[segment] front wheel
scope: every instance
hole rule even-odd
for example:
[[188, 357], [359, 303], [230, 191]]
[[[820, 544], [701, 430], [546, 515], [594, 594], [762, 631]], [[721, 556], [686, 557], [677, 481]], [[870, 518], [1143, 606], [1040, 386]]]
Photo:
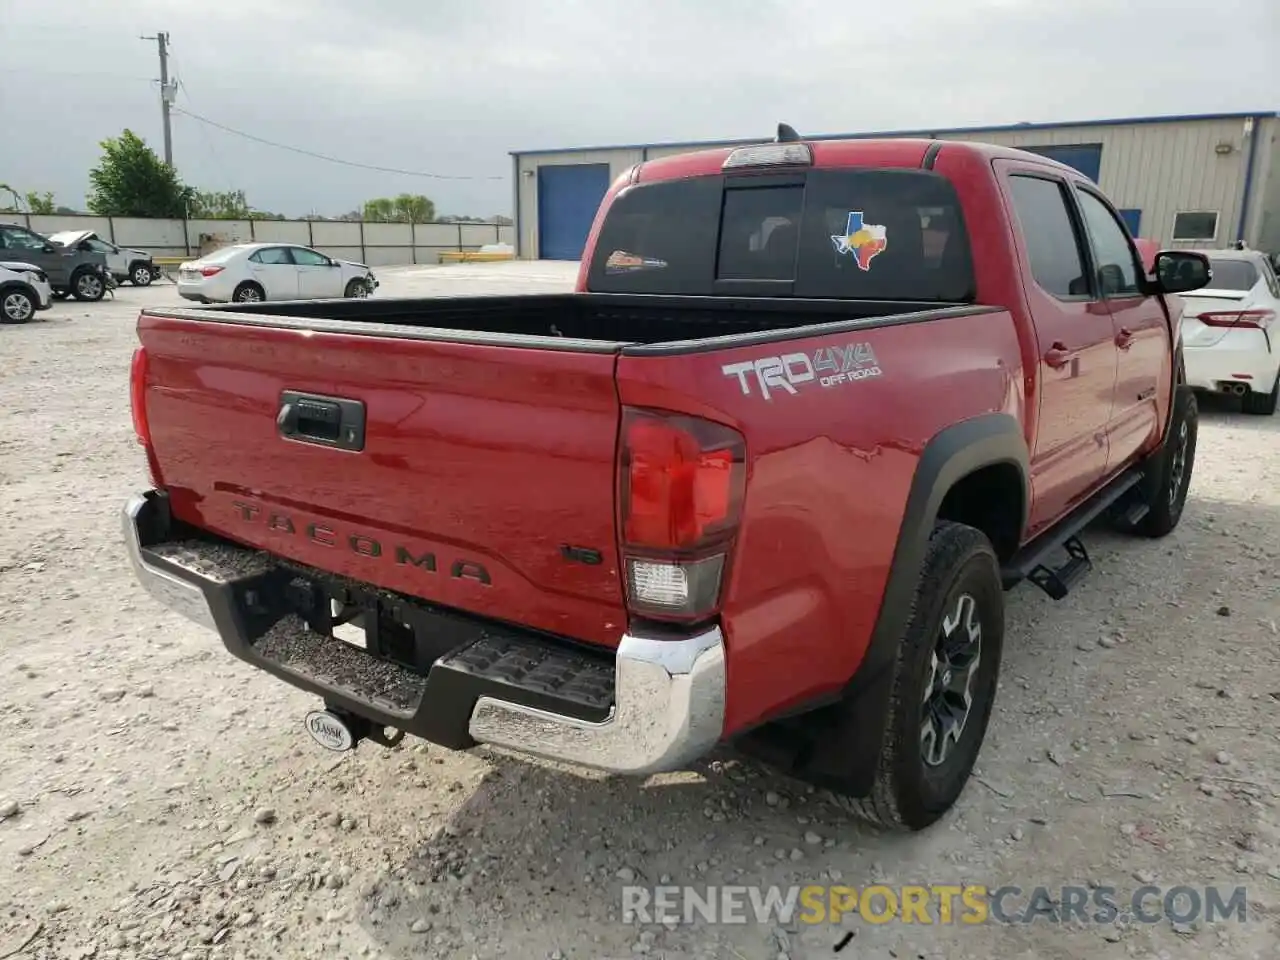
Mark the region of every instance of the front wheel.
[[370, 296], [371, 292], [368, 282], [361, 278], [355, 278], [347, 283], [344, 293], [344, 297], [349, 298], [366, 298]]
[[154, 279], [154, 274], [152, 268], [149, 264], [141, 263], [134, 265], [131, 270], [129, 279], [134, 286], [141, 287], [149, 286]]
[[1004, 596], [997, 557], [986, 535], [973, 527], [941, 520], [930, 536], [908, 621], [892, 671], [889, 708], [883, 720], [882, 748], [871, 791], [866, 797], [834, 796], [839, 805], [885, 829], [917, 831], [928, 827], [951, 808], [968, 782], [985, 736], [996, 693], [1004, 630]]
[[17, 324], [26, 323], [35, 315], [36, 305], [32, 296], [24, 290], [18, 289], [12, 289], [4, 292], [0, 297], [0, 320], [6, 323]]
[[72, 293], [77, 300], [89, 302], [101, 301], [106, 291], [106, 283], [101, 275], [89, 269], [83, 269], [72, 276], [71, 289]]

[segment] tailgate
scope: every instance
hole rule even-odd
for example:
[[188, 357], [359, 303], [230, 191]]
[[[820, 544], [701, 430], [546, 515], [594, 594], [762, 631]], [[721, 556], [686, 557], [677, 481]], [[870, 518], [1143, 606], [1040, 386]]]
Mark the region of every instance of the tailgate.
[[1238, 312], [1250, 308], [1250, 303], [1247, 292], [1214, 291], [1212, 296], [1203, 296], [1196, 292], [1180, 294], [1184, 301], [1185, 309], [1183, 320], [1183, 341], [1186, 347], [1197, 348], [1213, 347], [1230, 331], [1231, 327], [1207, 325], [1198, 319], [1199, 315], [1210, 313]]
[[[156, 457], [175, 517], [226, 537], [323, 570], [479, 614], [594, 643], [616, 645], [626, 625], [614, 533], [614, 465], [619, 415], [612, 352], [582, 352], [294, 330], [142, 315], [138, 332], [147, 354], [146, 412]], [[363, 403], [363, 450], [313, 443], [308, 434], [325, 435], [335, 407], [297, 403], [282, 417], [290, 392], [348, 401], [340, 417], [357, 417]]]

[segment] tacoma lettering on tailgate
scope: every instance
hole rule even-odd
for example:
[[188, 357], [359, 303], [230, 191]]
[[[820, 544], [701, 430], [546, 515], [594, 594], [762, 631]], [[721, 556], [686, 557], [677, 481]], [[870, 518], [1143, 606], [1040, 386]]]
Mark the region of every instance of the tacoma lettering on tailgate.
[[[242, 521], [265, 526], [274, 532], [301, 537], [316, 545], [346, 550], [352, 553], [372, 559], [390, 560], [399, 565], [410, 565], [429, 573], [436, 574], [442, 565], [434, 551], [426, 550], [416, 553], [408, 546], [394, 543], [385, 545], [374, 537], [358, 532], [340, 531], [326, 524], [300, 521], [283, 511], [265, 508], [242, 501], [235, 501], [231, 504]], [[447, 562], [448, 576], [455, 579], [464, 579], [487, 585], [492, 583], [489, 572], [483, 564], [467, 558], [450, 558]]]
[[816, 350], [811, 358], [805, 353], [797, 352], [723, 365], [722, 371], [726, 377], [737, 377], [744, 396], [751, 396], [751, 374], [758, 385], [761, 396], [766, 400], [771, 400], [771, 390], [781, 390], [793, 395], [797, 394], [799, 385], [815, 381], [822, 387], [828, 388], [880, 376], [882, 372], [871, 345], [864, 342], [843, 346], [823, 347]]

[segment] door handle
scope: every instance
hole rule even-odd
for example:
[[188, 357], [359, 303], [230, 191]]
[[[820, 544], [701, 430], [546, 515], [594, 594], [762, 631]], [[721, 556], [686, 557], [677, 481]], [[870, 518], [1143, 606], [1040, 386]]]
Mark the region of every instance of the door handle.
[[1053, 343], [1044, 355], [1044, 359], [1047, 365], [1055, 369], [1063, 368], [1071, 358], [1071, 352], [1062, 342], [1058, 341]]
[[1115, 340], [1117, 347], [1122, 350], [1126, 350], [1130, 348], [1134, 339], [1133, 333], [1126, 328], [1121, 328], [1117, 334]]

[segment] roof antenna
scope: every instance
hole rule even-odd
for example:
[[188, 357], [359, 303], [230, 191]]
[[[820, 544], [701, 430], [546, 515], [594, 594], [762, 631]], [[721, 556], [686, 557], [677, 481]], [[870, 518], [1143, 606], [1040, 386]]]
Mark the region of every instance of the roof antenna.
[[777, 133], [775, 141], [779, 143], [792, 142], [798, 142], [802, 139], [795, 129], [786, 123], [779, 123], [777, 129]]

